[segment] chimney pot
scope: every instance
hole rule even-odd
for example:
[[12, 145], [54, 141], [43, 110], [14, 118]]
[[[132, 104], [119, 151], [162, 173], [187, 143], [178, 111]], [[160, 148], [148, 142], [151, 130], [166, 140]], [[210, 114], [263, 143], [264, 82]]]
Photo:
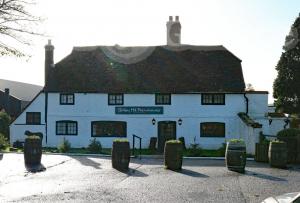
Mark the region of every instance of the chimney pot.
[[54, 52], [54, 47], [51, 43], [51, 41], [49, 38], [47, 46], [46, 44], [45, 47], [45, 83], [44, 83], [46, 88], [47, 86], [47, 82], [48, 84], [49, 77], [51, 70], [54, 66], [54, 56], [53, 58]]
[[9, 88], [5, 88], [5, 94], [8, 95], [9, 95]]
[[169, 16], [169, 20], [166, 25], [167, 25], [167, 45], [170, 46], [176, 46], [180, 45], [181, 41], [181, 25], [179, 21], [179, 16], [175, 16], [175, 21], [171, 21], [173, 20], [173, 17], [171, 16]]

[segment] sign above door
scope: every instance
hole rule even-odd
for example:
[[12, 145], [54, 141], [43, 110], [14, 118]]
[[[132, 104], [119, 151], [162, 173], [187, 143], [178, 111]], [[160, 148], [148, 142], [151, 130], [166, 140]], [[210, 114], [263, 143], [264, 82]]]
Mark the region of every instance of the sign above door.
[[163, 114], [163, 107], [144, 106], [143, 106], [132, 106], [128, 107], [115, 107], [115, 114]]

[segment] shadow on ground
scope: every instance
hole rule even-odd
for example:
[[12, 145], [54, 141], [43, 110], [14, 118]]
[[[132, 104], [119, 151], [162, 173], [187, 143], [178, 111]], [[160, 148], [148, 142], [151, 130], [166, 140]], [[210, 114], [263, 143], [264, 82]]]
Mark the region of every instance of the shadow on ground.
[[277, 177], [275, 176], [273, 176], [261, 173], [249, 171], [250, 170], [246, 170], [245, 173], [245, 175], [251, 176], [267, 180], [274, 181], [287, 181], [286, 179]]
[[72, 156], [71, 158], [75, 159], [76, 160], [81, 164], [85, 166], [89, 166], [94, 168], [97, 169], [101, 169], [100, 165], [101, 167], [101, 164], [100, 163], [95, 161], [91, 159], [93, 157], [81, 156]]
[[186, 175], [191, 177], [202, 178], [206, 178], [210, 177], [206, 175], [198, 172], [187, 169], [183, 169], [180, 171], [175, 171], [181, 174]]

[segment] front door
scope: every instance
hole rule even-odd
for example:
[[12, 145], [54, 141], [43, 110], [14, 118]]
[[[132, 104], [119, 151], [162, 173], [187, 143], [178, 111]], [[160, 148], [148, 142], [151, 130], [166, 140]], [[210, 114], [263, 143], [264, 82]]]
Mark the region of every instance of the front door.
[[176, 121], [161, 121], [159, 122], [158, 123], [158, 150], [159, 152], [163, 152], [164, 151], [164, 147], [165, 143], [167, 140], [176, 139]]

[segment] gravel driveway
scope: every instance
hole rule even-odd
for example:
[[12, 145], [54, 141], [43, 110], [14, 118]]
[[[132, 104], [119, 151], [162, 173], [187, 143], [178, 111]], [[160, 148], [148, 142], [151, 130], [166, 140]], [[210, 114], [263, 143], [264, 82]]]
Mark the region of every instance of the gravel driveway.
[[201, 202], [260, 202], [267, 197], [288, 192], [300, 191], [300, 166], [292, 166], [287, 170], [270, 168], [268, 164], [258, 163], [248, 160], [245, 174], [240, 174], [233, 172], [227, 170], [224, 165], [224, 160], [207, 160], [185, 159], [183, 163], [183, 169], [180, 173], [164, 169], [162, 159], [132, 159], [130, 165], [130, 171], [127, 173], [123, 173], [111, 168], [111, 163], [110, 158], [100, 157], [78, 156], [43, 155], [42, 162], [46, 169], [44, 172], [36, 173], [26, 173], [24, 166], [23, 154], [4, 154], [3, 160], [0, 161], [0, 202], [80, 202]]

